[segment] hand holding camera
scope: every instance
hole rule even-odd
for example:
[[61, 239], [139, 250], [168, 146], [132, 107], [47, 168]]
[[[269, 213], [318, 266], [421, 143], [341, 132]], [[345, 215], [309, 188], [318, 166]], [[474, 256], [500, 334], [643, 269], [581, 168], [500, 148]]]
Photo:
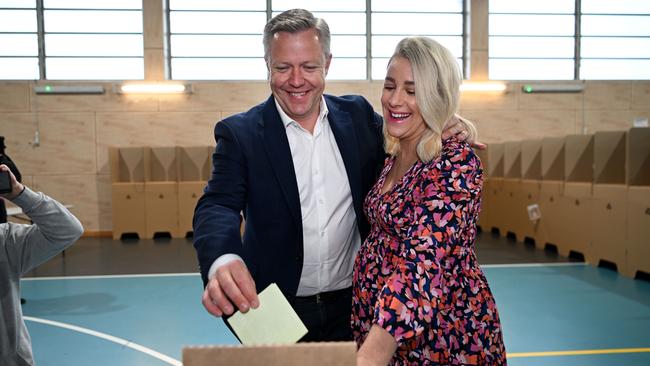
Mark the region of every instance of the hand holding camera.
[[6, 165], [2, 164], [0, 167], [0, 196], [8, 199], [12, 199], [16, 197], [21, 193], [23, 189], [23, 185], [17, 181], [14, 175]]

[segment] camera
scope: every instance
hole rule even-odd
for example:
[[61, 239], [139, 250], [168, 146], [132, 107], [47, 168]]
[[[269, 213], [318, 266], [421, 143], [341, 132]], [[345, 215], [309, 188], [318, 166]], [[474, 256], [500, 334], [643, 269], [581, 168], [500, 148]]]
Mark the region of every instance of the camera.
[[3, 194], [11, 192], [12, 190], [10, 175], [8, 171], [0, 171], [0, 194]]

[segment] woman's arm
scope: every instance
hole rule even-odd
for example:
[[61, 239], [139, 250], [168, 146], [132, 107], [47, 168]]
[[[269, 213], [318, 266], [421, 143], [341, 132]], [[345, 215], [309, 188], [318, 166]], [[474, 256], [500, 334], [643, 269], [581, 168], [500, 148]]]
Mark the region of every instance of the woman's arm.
[[382, 328], [376, 325], [373, 325], [365, 341], [357, 353], [357, 366], [384, 366], [388, 364], [397, 348], [397, 344], [392, 335]]

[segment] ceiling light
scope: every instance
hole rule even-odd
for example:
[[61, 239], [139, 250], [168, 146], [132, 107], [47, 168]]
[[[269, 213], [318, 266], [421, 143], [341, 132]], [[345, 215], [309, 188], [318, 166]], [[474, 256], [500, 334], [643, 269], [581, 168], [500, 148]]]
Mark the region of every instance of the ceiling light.
[[175, 94], [190, 93], [192, 92], [192, 88], [190, 84], [171, 83], [130, 83], [128, 84], [119, 85], [115, 88], [117, 93], [126, 94]]
[[460, 92], [505, 92], [507, 88], [506, 84], [502, 82], [478, 82], [464, 81], [460, 87]]

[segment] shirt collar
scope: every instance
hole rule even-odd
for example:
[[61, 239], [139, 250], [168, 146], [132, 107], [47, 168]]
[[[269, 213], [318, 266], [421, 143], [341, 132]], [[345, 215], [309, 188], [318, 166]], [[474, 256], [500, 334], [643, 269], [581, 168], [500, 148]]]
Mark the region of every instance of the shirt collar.
[[[284, 111], [279, 104], [276, 98], [274, 98], [276, 108], [286, 129], [289, 125], [293, 124], [300, 125], [296, 121], [290, 118]], [[321, 97], [320, 110], [319, 115], [316, 123], [325, 120], [329, 112], [327, 105], [325, 101], [324, 96]]]

